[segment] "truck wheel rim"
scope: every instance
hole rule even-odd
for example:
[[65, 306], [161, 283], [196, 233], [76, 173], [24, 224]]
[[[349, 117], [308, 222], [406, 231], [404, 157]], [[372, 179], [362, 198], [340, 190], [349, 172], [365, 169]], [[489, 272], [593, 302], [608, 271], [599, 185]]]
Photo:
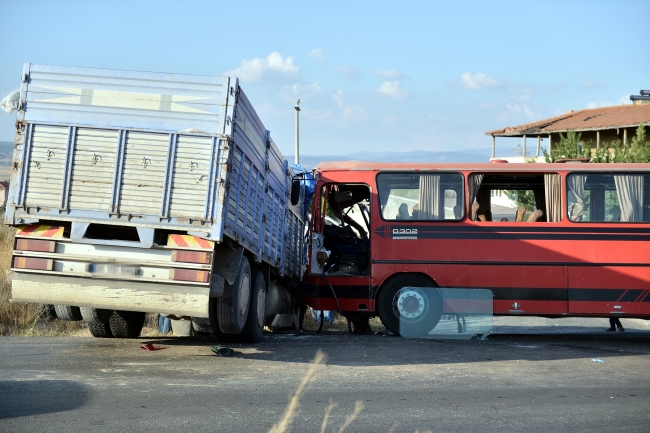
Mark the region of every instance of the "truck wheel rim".
[[401, 321], [410, 322], [415, 322], [421, 319], [426, 313], [428, 309], [428, 303], [425, 295], [421, 290], [414, 288], [409, 288], [405, 289], [402, 289], [395, 294], [393, 301], [393, 307], [394, 311]]
[[250, 277], [248, 273], [244, 273], [242, 276], [239, 293], [239, 314], [241, 318], [246, 316], [249, 297], [250, 295]]
[[259, 327], [263, 327], [264, 325], [265, 313], [265, 293], [264, 289], [260, 289], [258, 292], [257, 299], [257, 322]]

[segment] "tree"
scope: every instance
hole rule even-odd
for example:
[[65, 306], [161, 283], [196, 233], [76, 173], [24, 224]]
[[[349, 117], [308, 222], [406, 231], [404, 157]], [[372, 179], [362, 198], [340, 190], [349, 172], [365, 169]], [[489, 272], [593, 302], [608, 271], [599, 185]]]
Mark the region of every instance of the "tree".
[[535, 198], [533, 190], [503, 190], [504, 194], [511, 200], [516, 203], [517, 207], [524, 206], [526, 210], [531, 211], [535, 210], [536, 206]]
[[567, 130], [566, 136], [560, 133], [560, 140], [556, 147], [549, 152], [543, 149], [544, 157], [546, 162], [555, 162], [559, 159], [589, 158], [589, 162], [596, 163], [645, 163], [650, 162], [650, 141], [647, 137], [644, 124], [643, 123], [638, 126], [635, 136], [628, 145], [624, 145], [620, 140], [615, 140], [609, 143], [605, 143], [600, 149], [596, 149], [592, 152], [592, 143], [590, 139], [586, 144], [580, 141], [581, 134], [577, 133], [572, 130]]

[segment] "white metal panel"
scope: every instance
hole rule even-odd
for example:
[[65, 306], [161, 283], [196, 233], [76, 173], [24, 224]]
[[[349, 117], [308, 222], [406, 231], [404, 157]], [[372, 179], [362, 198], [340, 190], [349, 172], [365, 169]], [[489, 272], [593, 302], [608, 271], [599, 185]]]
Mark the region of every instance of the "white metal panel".
[[115, 167], [117, 146], [119, 138], [119, 132], [115, 130], [99, 130], [84, 128], [79, 128], [76, 133], [76, 139], [72, 169], [69, 205], [72, 208], [109, 210], [110, 206], [112, 186]]
[[69, 128], [38, 125], [34, 127], [31, 142], [31, 151], [28, 171], [25, 202], [26, 206], [43, 206], [55, 208], [60, 208], [61, 193], [63, 182], [64, 164], [69, 132]]
[[205, 212], [205, 204], [210, 170], [212, 147], [212, 138], [208, 137], [185, 136], [179, 135], [176, 147], [176, 153], [173, 168], [173, 177], [170, 200], [170, 216], [180, 218], [203, 219]]
[[25, 112], [24, 120], [31, 123], [47, 122], [51, 123], [85, 125], [100, 127], [178, 132], [189, 129], [210, 134], [222, 134], [224, 130], [224, 117], [229, 78], [103, 69], [27, 64], [29, 79], [25, 97], [28, 108]]
[[119, 204], [119, 213], [124, 214], [149, 215], [159, 215], [160, 213], [168, 149], [169, 136], [165, 134], [160, 134], [133, 132], [128, 132], [126, 140], [124, 167], [121, 186]]

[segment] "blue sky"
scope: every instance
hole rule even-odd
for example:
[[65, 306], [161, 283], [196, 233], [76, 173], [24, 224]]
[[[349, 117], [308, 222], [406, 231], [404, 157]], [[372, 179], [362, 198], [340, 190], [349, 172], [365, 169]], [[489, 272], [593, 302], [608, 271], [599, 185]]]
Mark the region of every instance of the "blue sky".
[[[490, 148], [491, 140], [484, 131], [520, 124], [577, 109], [630, 102], [628, 96], [650, 87], [650, 27], [645, 22], [650, 13], [650, 1], [461, 1], [447, 2], [425, 1], [232, 1], [228, 2], [160, 1], [0, 1], [3, 35], [0, 45], [0, 98], [18, 86], [23, 62], [207, 75], [235, 74], [283, 153], [293, 153], [295, 99], [301, 99], [301, 154], [341, 154], [364, 151], [462, 150]], [[13, 141], [15, 115], [0, 114], [0, 140]], [[515, 141], [496, 143], [511, 148]]]

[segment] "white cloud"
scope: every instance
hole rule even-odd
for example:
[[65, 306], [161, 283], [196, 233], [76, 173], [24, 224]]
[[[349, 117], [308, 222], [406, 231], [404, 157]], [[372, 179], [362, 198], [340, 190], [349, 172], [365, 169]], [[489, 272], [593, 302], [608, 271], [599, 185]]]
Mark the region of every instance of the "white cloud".
[[492, 77], [480, 72], [476, 73], [465, 72], [461, 76], [461, 84], [467, 89], [471, 90], [475, 90], [498, 86], [500, 83], [496, 78]]
[[355, 80], [362, 78], [363, 74], [363, 73], [360, 69], [356, 68], [346, 65], [342, 66], [336, 67], [334, 71], [350, 79]]
[[328, 57], [324, 50], [317, 48], [318, 49], [314, 49], [309, 52], [309, 57], [313, 58], [317, 60], [322, 63], [326, 62], [328, 58]]
[[318, 83], [313, 83], [307, 86], [297, 83], [296, 83], [291, 86], [291, 89], [296, 96], [318, 96], [323, 94], [322, 89]]
[[504, 122], [513, 120], [534, 120], [535, 116], [534, 112], [528, 105], [524, 104], [506, 104], [507, 111], [503, 112], [499, 116], [499, 120]]
[[385, 126], [390, 126], [390, 127], [398, 125], [397, 124], [398, 116], [396, 115], [390, 114], [386, 114], [381, 117], [382, 124]]
[[353, 105], [345, 107], [341, 114], [342, 119], [348, 121], [361, 122], [365, 122], [369, 117], [365, 109], [361, 105], [357, 104], [353, 104]]
[[409, 77], [404, 74], [402, 74], [393, 70], [375, 70], [373, 73], [374, 76], [385, 79], [390, 80], [402, 80], [407, 78]]
[[409, 95], [409, 93], [405, 91], [400, 88], [400, 81], [386, 81], [380, 85], [380, 86], [377, 90], [377, 92], [385, 96], [395, 99], [399, 100], [406, 99]]
[[614, 103], [609, 102], [600, 100], [596, 101], [588, 102], [585, 107], [589, 109], [598, 108], [619, 105], [631, 104], [630, 95], [625, 95], [620, 98]]
[[332, 96], [333, 101], [340, 107], [343, 107], [344, 105], [344, 98], [343, 91], [339, 89]]
[[268, 55], [266, 59], [258, 58], [242, 60], [240, 66], [236, 69], [225, 71], [224, 75], [236, 76], [245, 82], [253, 82], [268, 81], [280, 79], [284, 80], [296, 78], [299, 74], [300, 70], [293, 57], [288, 57], [284, 58], [279, 52], [273, 52]]

